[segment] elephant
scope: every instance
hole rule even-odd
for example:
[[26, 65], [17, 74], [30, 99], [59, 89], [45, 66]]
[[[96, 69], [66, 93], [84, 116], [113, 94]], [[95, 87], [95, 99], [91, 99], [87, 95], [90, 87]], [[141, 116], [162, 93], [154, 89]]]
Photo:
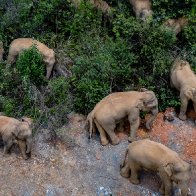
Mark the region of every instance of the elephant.
[[151, 2], [150, 0], [129, 0], [130, 3], [133, 7], [133, 11], [135, 12], [136, 18], [140, 19], [144, 21], [149, 17], [153, 16], [152, 15]]
[[165, 26], [169, 28], [174, 31], [175, 35], [176, 35], [181, 32], [184, 27], [188, 24], [188, 19], [184, 17], [180, 17], [182, 18], [174, 19], [169, 19], [163, 23], [164, 25]]
[[[101, 10], [102, 13], [106, 15], [109, 15], [112, 11], [111, 7], [110, 7], [106, 1], [102, 0], [88, 0], [89, 3], [94, 7], [99, 10]], [[75, 7], [79, 7], [82, 1], [80, 0], [71, 0], [71, 1]]]
[[31, 38], [19, 38], [14, 40], [13, 40], [10, 45], [9, 50], [8, 57], [7, 59], [8, 63], [12, 64], [16, 61], [16, 57], [25, 49], [27, 49], [34, 45], [36, 46], [36, 47], [42, 55], [43, 56], [43, 60], [46, 65], [46, 71], [47, 69], [46, 78], [49, 79], [55, 62], [55, 54], [53, 50], [47, 47], [47, 46], [40, 42]]
[[180, 111], [179, 118], [182, 120], [186, 120], [187, 118], [187, 117], [186, 113], [189, 100], [192, 100], [195, 112], [196, 112], [196, 76], [192, 70], [190, 64], [186, 61], [181, 60], [177, 59], [174, 63], [171, 70], [170, 79], [171, 87], [175, 87], [176, 89], [180, 91], [181, 106]]
[[181, 159], [179, 155], [174, 151], [162, 144], [157, 142], [152, 141], [148, 139], [142, 139], [144, 140], [133, 141], [128, 147], [126, 151], [125, 156], [122, 162], [120, 172], [121, 176], [129, 178], [130, 182], [134, 184], [139, 184], [139, 178], [138, 174], [141, 169], [149, 170], [157, 172], [160, 177], [162, 182], [161, 186], [159, 190], [162, 195], [168, 196], [172, 195], [172, 186], [174, 182], [180, 190], [182, 196], [186, 196], [190, 193], [188, 187], [190, 179], [191, 173], [191, 168], [190, 164]]
[[141, 92], [135, 91], [120, 92], [112, 93], [104, 98], [98, 103], [96, 105], [92, 111], [88, 114], [87, 119], [88, 129], [89, 127], [90, 139], [93, 132], [95, 132], [97, 128], [100, 133], [101, 144], [106, 146], [109, 142], [107, 138], [106, 133], [108, 134], [110, 138], [113, 145], [119, 144], [119, 138], [115, 135], [114, 130], [117, 124], [124, 120], [126, 118], [128, 118], [130, 125], [130, 137], [127, 139], [131, 142], [135, 140], [136, 132], [140, 124], [140, 119], [139, 114], [141, 110], [144, 111], [151, 112], [152, 116], [148, 119], [146, 123], [146, 127], [148, 130], [151, 128], [153, 120], [154, 120], [158, 112], [158, 102], [156, 97], [153, 91], [150, 91], [146, 89], [141, 89]]
[[5, 116], [0, 116], [0, 134], [3, 140], [4, 144], [4, 155], [8, 153], [11, 147], [14, 143], [17, 143], [18, 144], [21, 151], [22, 155], [24, 159], [28, 159], [27, 153], [28, 155], [31, 151], [32, 141], [32, 133], [33, 123], [32, 119], [31, 119], [27, 117], [22, 117], [21, 120], [17, 120], [17, 119]]
[[3, 43], [4, 42], [0, 41], [0, 63], [3, 59], [3, 56], [4, 52]]

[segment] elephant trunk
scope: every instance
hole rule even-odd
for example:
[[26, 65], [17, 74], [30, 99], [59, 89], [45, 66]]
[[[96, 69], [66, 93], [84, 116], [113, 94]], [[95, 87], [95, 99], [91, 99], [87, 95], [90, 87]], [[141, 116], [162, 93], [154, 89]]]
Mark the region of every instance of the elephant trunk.
[[158, 107], [154, 108], [156, 109], [151, 110], [152, 114], [150, 118], [149, 118], [146, 123], [146, 127], [149, 131], [152, 126], [152, 123], [154, 119], [155, 119], [157, 114], [158, 114]]
[[26, 153], [30, 153], [31, 152], [32, 142], [32, 136], [30, 136], [26, 139], [26, 143], [27, 147]]

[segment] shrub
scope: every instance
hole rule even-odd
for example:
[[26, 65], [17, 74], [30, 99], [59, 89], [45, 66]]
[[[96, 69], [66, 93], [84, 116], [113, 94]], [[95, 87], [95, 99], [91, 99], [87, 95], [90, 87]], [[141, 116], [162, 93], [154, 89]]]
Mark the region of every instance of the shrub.
[[[169, 72], [174, 59], [180, 56], [191, 63], [195, 72], [195, 56], [196, 52], [195, 41], [196, 30], [195, 27], [195, 9], [194, 0], [171, 1], [159, 0], [152, 0], [153, 8], [153, 18], [145, 23], [136, 19], [129, 1], [124, 1], [106, 0], [112, 8], [113, 14], [106, 21], [101, 12], [96, 9], [87, 1], [82, 0], [80, 6], [74, 6], [70, 0], [53, 0], [31, 1], [18, 0], [16, 1], [3, 1], [0, 10], [0, 38], [4, 43], [6, 55], [9, 43], [14, 39], [20, 37], [33, 37], [45, 43], [49, 46], [65, 53], [74, 60], [74, 65], [72, 69], [73, 76], [71, 80], [60, 78], [54, 78], [47, 84], [42, 77], [45, 75], [45, 67], [34, 48], [29, 53], [23, 54], [17, 63], [17, 71], [3, 64], [0, 68], [0, 109], [10, 114], [17, 116], [24, 114], [31, 115], [39, 122], [45, 124], [54, 128], [59, 126], [64, 122], [66, 114], [72, 107], [72, 98], [75, 110], [86, 114], [93, 108], [98, 101], [110, 93], [115, 91], [138, 90], [143, 86], [155, 92], [159, 101], [159, 108], [162, 110], [169, 106], [173, 106], [178, 107], [180, 103], [178, 97], [177, 91], [170, 88], [169, 81]], [[183, 16], [187, 17], [189, 21], [187, 26], [176, 37], [173, 32], [162, 28], [162, 23], [169, 18], [177, 18]]]
[[23, 82], [28, 82], [28, 80], [29, 80], [36, 85], [38, 85], [38, 86], [44, 83], [45, 81], [46, 70], [46, 66], [43, 62], [43, 60], [42, 55], [41, 55], [36, 47], [37, 46], [32, 46], [32, 47], [23, 51], [19, 56], [16, 62], [16, 67], [18, 71], [22, 77], [25, 81]]
[[136, 61], [135, 56], [130, 52], [131, 46], [125, 43], [123, 40], [119, 39], [115, 41], [108, 37], [102, 38], [102, 35], [97, 35], [92, 32], [90, 34], [83, 36], [80, 40], [80, 45], [81, 47], [78, 52], [79, 52], [78, 56], [75, 61], [75, 65], [73, 66], [74, 82], [75, 90], [74, 94], [75, 100], [75, 110], [86, 113], [102, 98], [112, 91], [119, 91], [125, 89], [126, 86], [130, 84], [132, 80], [131, 75], [131, 64]]

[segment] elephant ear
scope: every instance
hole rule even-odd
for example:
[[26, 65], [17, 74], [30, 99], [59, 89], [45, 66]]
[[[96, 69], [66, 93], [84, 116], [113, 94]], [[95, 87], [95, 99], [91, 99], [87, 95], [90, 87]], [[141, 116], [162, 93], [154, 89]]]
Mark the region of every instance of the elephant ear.
[[142, 110], [144, 108], [144, 104], [143, 101], [144, 103], [143, 99], [141, 99], [137, 102], [136, 107], [137, 108], [140, 110]]
[[168, 165], [163, 166], [164, 171], [166, 172], [169, 177], [171, 177], [173, 172], [173, 164], [171, 163], [166, 164]]
[[33, 128], [33, 120], [30, 118], [23, 116], [21, 119], [21, 121], [27, 123], [30, 128]]
[[193, 91], [193, 96], [196, 97], [196, 87]]
[[149, 92], [145, 92], [146, 96], [146, 98], [144, 100], [144, 105], [146, 105], [147, 107], [147, 105], [152, 103], [155, 99], [155, 96], [153, 92], [151, 91], [147, 91]]
[[185, 95], [188, 99], [193, 99], [193, 97], [194, 89], [192, 88], [187, 89], [184, 93]]

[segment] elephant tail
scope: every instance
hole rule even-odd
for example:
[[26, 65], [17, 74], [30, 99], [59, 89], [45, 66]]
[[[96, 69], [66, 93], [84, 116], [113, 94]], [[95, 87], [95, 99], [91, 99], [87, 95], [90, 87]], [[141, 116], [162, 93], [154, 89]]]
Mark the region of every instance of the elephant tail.
[[92, 116], [92, 112], [88, 114], [87, 118], [87, 122], [89, 125], [89, 139], [93, 138], [92, 137], [92, 135], [95, 131], [95, 129], [94, 125], [95, 127]]
[[123, 168], [125, 165], [128, 152], [128, 147], [125, 152], [125, 155], [123, 160], [120, 166], [120, 168]]

